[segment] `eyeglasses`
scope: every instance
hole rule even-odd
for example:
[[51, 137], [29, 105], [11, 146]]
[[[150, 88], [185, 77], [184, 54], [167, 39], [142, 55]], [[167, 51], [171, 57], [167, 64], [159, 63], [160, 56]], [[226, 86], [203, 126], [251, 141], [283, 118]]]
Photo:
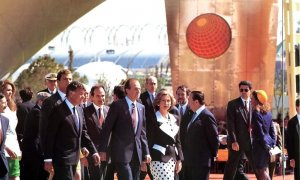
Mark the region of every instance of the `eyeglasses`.
[[242, 89], [241, 87], [240, 92], [244, 92], [242, 91], [247, 92], [250, 90], [248, 89]]

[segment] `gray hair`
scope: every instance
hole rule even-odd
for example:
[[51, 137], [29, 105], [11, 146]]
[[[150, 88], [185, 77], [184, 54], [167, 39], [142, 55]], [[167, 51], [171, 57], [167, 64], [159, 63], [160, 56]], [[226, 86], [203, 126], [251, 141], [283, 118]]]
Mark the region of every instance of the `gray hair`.
[[51, 96], [51, 94], [47, 92], [39, 92], [38, 94], [37, 92], [36, 100], [38, 101], [39, 100], [43, 101], [49, 97]]

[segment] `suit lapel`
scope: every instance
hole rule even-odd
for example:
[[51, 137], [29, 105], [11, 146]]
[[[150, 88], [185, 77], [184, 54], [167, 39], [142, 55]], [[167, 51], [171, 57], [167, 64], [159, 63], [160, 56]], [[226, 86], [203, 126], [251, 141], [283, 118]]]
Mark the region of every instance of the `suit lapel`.
[[99, 128], [100, 128], [100, 124], [97, 112], [98, 110], [97, 111], [92, 103], [90, 110], [90, 114], [91, 112], [92, 119], [94, 122], [98, 127]]
[[[240, 111], [243, 118], [246, 124], [247, 124], [247, 118], [248, 116], [246, 110], [244, 106], [243, 100], [240, 98], [239, 99], [238, 110]], [[249, 112], [251, 112], [251, 108], [249, 106]], [[251, 113], [250, 113], [248, 114], [253, 114]]]
[[142, 129], [140, 128], [142, 125], [143, 117], [143, 113], [141, 105], [138, 103], [137, 104], [137, 108], [138, 118], [137, 131], [137, 133], [139, 129]]
[[81, 123], [80, 122], [80, 117], [79, 113], [80, 114], [77, 107], [76, 108], [78, 114], [79, 120], [79, 130], [78, 132], [76, 127], [75, 120], [75, 115], [73, 115], [73, 114], [70, 110], [65, 101], [64, 102], [64, 107], [63, 105], [64, 109], [65, 115], [68, 120], [68, 122], [69, 120], [72, 125], [73, 123], [73, 128], [76, 133], [77, 131], [77, 135], [79, 131], [80, 133], [80, 124], [83, 124]]
[[[80, 135], [80, 133], [82, 129], [83, 116], [82, 109], [80, 107], [76, 106], [76, 110], [78, 114], [79, 127], [77, 131], [76, 125], [75, 124], [75, 128], [76, 130], [78, 135]], [[76, 118], [75, 120], [76, 115], [74, 118], [74, 125], [76, 120]]]

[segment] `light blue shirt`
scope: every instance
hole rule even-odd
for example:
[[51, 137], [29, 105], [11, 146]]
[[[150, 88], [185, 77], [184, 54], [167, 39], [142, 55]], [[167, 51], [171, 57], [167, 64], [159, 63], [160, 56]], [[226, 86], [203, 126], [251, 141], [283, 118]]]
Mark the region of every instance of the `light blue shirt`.
[[[74, 114], [73, 109], [75, 106], [66, 98], [66, 100], [65, 101], [68, 107], [74, 116]], [[78, 113], [76, 109], [75, 107], [75, 110], [75, 116], [77, 117], [76, 121], [77, 119], [77, 122], [75, 122], [77, 130], [79, 130], [79, 118]]]
[[127, 103], [129, 107], [129, 110], [130, 116], [133, 108], [132, 103], [135, 105], [136, 115], [136, 125], [134, 130], [135, 132], [136, 133], [138, 125], [139, 120], [138, 119], [138, 111], [136, 103], [136, 101], [132, 102], [127, 96], [125, 98]]

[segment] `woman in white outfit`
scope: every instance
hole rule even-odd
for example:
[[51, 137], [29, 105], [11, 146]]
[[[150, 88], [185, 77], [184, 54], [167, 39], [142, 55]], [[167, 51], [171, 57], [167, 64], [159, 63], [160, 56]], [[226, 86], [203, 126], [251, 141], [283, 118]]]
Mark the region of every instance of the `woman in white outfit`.
[[154, 104], [156, 111], [156, 119], [151, 119], [147, 125], [151, 127], [151, 131], [147, 132], [148, 133], [148, 142], [152, 161], [150, 164], [151, 173], [153, 176], [154, 180], [173, 180], [175, 173], [178, 173], [181, 169], [181, 160], [183, 160], [183, 156], [181, 148], [180, 140], [179, 135], [179, 127], [180, 121], [178, 117], [169, 113], [169, 111], [175, 102], [174, 98], [168, 91], [162, 91], [157, 94], [155, 99]]
[[2, 82], [1, 81], [0, 92], [3, 93], [7, 100], [7, 107], [2, 115], [8, 118], [9, 120], [9, 125], [6, 136], [5, 148], [9, 166], [9, 172], [8, 172], [10, 180], [18, 180], [20, 175], [19, 158], [20, 160], [21, 154], [21, 153], [17, 139], [16, 131], [15, 131], [17, 124], [18, 120], [16, 114], [16, 105], [14, 101], [14, 95], [16, 91], [14, 84], [7, 80], [6, 80]]

